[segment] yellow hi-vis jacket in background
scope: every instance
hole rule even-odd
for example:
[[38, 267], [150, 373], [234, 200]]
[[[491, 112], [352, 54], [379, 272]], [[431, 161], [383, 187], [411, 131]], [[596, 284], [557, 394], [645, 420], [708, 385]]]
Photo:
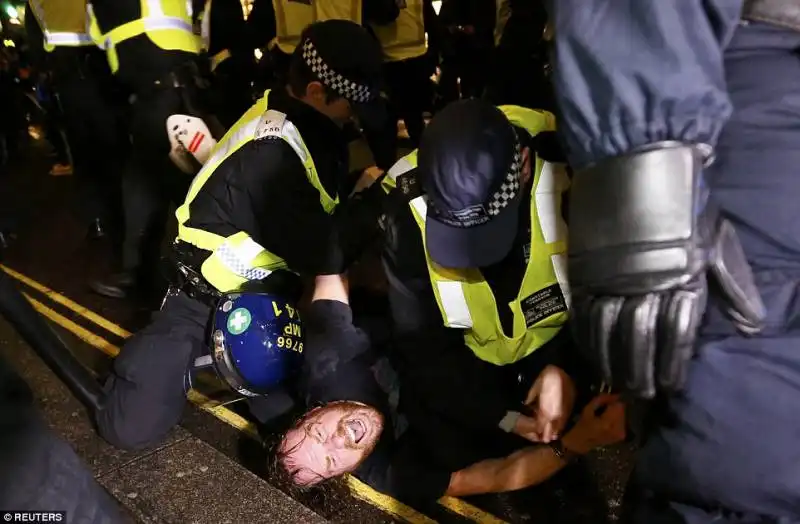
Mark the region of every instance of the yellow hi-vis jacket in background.
[[362, 0], [272, 0], [275, 14], [276, 26], [276, 33], [275, 44], [284, 54], [291, 54], [299, 43], [302, 32], [309, 25], [315, 22], [337, 19], [350, 20], [360, 25], [362, 21]]
[[73, 47], [95, 45], [89, 34], [90, 20], [85, 0], [29, 0], [30, 10], [41, 28], [45, 39], [44, 46], [45, 50], [52, 51], [57, 46], [66, 46]]
[[338, 197], [334, 199], [325, 190], [320, 180], [312, 157], [297, 129], [284, 113], [268, 109], [269, 90], [264, 96], [241, 117], [231, 128], [217, 145], [212, 155], [192, 182], [186, 200], [176, 211], [178, 223], [178, 239], [212, 253], [199, 268], [204, 278], [220, 292], [229, 292], [237, 289], [247, 281], [264, 279], [275, 269], [288, 269], [285, 261], [275, 254], [268, 251], [252, 239], [246, 231], [241, 231], [227, 237], [187, 226], [190, 216], [191, 203], [220, 164], [242, 147], [254, 140], [269, 136], [279, 137], [287, 142], [297, 154], [305, 168], [309, 183], [319, 192], [321, 205], [326, 212], [332, 213], [338, 204]]
[[386, 62], [391, 62], [404, 60], [424, 55], [427, 50], [423, 10], [423, 0], [401, 0], [399, 15], [397, 19], [390, 24], [382, 26], [375, 24], [370, 25], [381, 44]]
[[194, 34], [191, 17], [190, 7], [185, 0], [140, 0], [141, 18], [120, 25], [103, 34], [95, 20], [92, 20], [91, 36], [99, 46], [105, 49], [110, 67], [112, 72], [117, 72], [119, 68], [119, 61], [116, 50], [116, 46], [129, 39], [144, 34], [157, 46], [166, 51], [181, 51], [198, 55], [202, 46], [201, 39]]
[[[425, 246], [427, 266], [432, 286], [445, 326], [464, 330], [464, 342], [478, 358], [496, 365], [504, 365], [519, 361], [555, 337], [567, 320], [570, 298], [566, 270], [567, 228], [561, 213], [562, 194], [569, 188], [569, 180], [565, 168], [536, 158], [531, 196], [531, 242], [529, 259], [519, 291], [515, 299], [507, 305], [513, 313], [513, 332], [509, 338], [503, 331], [494, 294], [478, 268], [454, 269], [441, 267], [431, 259]], [[535, 135], [542, 131], [555, 129], [555, 120], [552, 114], [514, 106], [499, 106], [511, 123]], [[389, 171], [382, 182], [388, 192], [397, 186], [399, 176], [417, 167], [416, 151], [399, 160]], [[423, 195], [410, 200], [410, 206], [425, 245], [425, 222], [427, 215], [427, 198]]]
[[312, 0], [272, 0], [275, 15], [276, 27], [276, 32], [275, 43], [282, 52], [286, 54], [291, 54], [299, 43], [301, 35], [304, 29], [314, 21], [314, 9], [312, 6]]

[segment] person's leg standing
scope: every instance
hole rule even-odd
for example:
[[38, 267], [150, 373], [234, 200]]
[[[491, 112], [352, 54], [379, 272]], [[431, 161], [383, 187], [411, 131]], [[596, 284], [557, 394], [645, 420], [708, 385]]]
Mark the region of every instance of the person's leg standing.
[[669, 400], [667, 418], [642, 449], [630, 486], [631, 520], [634, 524], [768, 522], [791, 524], [800, 522], [800, 341], [800, 304], [797, 299], [800, 288], [800, 208], [796, 205], [800, 186], [797, 170], [800, 163], [800, 48], [800, 32], [760, 23], [741, 24], [726, 52], [725, 70], [734, 112], [719, 141], [716, 161], [706, 173], [712, 192], [734, 224], [756, 277], [768, 314], [765, 331], [748, 339], [739, 335], [716, 303], [710, 302], [685, 390]]
[[174, 114], [185, 114], [180, 96], [176, 90], [166, 89], [151, 93], [136, 100], [132, 108], [131, 134], [132, 150], [124, 172], [122, 182], [125, 217], [125, 235], [122, 252], [122, 272], [104, 281], [92, 283], [92, 289], [101, 294], [118, 298], [128, 296], [134, 287], [148, 295], [156, 288], [160, 252], [170, 201], [179, 203], [183, 200], [191, 178], [176, 167], [169, 157], [170, 146], [166, 125], [167, 118]]
[[200, 355], [206, 340], [206, 331], [211, 312], [210, 307], [181, 293], [167, 298], [162, 310], [156, 313], [150, 325], [134, 335], [124, 346], [113, 364], [112, 374], [106, 381], [105, 388], [107, 396], [102, 407], [96, 414], [96, 421], [100, 435], [115, 446], [124, 449], [141, 449], [157, 443], [178, 423], [186, 403], [184, 387], [184, 376], [192, 360]]

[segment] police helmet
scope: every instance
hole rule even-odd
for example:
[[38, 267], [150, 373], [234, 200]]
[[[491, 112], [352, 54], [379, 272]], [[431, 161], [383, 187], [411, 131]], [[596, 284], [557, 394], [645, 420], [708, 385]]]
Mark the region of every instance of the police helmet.
[[286, 295], [271, 293], [243, 292], [224, 295], [219, 301], [213, 315], [210, 342], [211, 362], [219, 377], [237, 392], [250, 397], [269, 394], [298, 372], [302, 362], [303, 342], [302, 323], [294, 301], [285, 299]]

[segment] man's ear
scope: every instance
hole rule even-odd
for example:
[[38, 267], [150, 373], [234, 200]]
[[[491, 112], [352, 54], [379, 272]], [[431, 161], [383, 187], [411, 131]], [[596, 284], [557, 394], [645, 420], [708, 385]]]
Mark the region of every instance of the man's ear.
[[535, 160], [532, 158], [531, 151], [530, 147], [526, 146], [522, 148], [522, 160], [521, 183], [525, 184], [531, 179], [532, 171], [532, 164]]
[[310, 98], [315, 100], [324, 101], [326, 92], [323, 84], [318, 81], [312, 81], [307, 85], [306, 90], [306, 95]]

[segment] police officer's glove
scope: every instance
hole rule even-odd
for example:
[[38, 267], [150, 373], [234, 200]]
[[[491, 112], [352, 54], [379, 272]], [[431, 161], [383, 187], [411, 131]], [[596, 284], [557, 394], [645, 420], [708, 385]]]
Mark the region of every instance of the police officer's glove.
[[607, 160], [576, 173], [572, 182], [569, 220], [570, 234], [569, 277], [572, 290], [574, 326], [579, 343], [607, 384], [642, 398], [653, 398], [657, 391], [675, 391], [682, 388], [707, 300], [709, 281], [721, 297], [726, 311], [741, 332], [749, 335], [759, 331], [765, 315], [764, 307], [733, 225], [719, 214], [710, 200], [702, 175], [703, 162], [710, 156], [709, 148], [662, 141], [636, 153]]

